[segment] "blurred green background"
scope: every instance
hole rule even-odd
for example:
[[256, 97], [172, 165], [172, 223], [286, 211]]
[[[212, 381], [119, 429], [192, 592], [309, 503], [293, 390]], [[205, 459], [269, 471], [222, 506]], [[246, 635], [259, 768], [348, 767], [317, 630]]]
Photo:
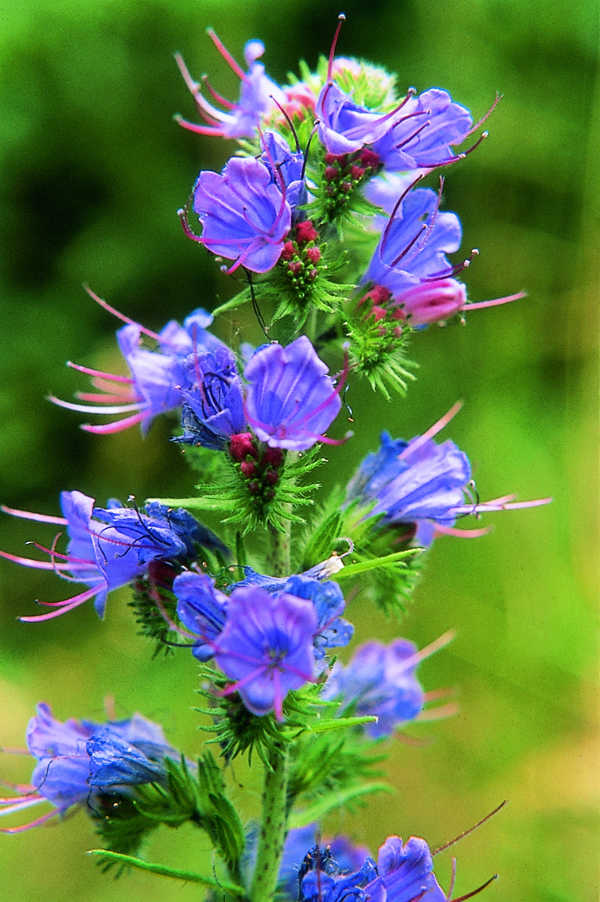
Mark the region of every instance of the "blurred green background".
[[[357, 439], [331, 454], [337, 478], [347, 478], [384, 424], [396, 435], [410, 436], [428, 426], [459, 397], [467, 402], [448, 432], [471, 456], [482, 498], [517, 491], [523, 499], [553, 494], [552, 507], [495, 516], [493, 535], [471, 542], [441, 538], [436, 544], [413, 606], [400, 626], [362, 605], [349, 609], [359, 637], [405, 635], [423, 645], [451, 626], [459, 632], [452, 646], [420, 667], [425, 688], [457, 686], [461, 711], [450, 720], [411, 729], [425, 744], [394, 743], [388, 769], [398, 795], [374, 800], [351, 817], [331, 817], [326, 832], [346, 831], [375, 850], [388, 833], [424, 835], [434, 846], [457, 834], [507, 797], [510, 807], [457, 847], [459, 895], [498, 871], [502, 878], [484, 898], [534, 902], [591, 902], [597, 898], [595, 741], [596, 387], [598, 206], [597, 153], [599, 130], [597, 95], [597, 2], [491, 0], [352, 2], [339, 48], [343, 55], [361, 55], [398, 72], [400, 86], [443, 86], [477, 114], [487, 109], [497, 88], [506, 96], [490, 123], [490, 140], [465, 162], [446, 171], [446, 209], [459, 211], [465, 229], [464, 247], [482, 250], [467, 279], [473, 300], [528, 289], [529, 299], [502, 309], [472, 313], [465, 328], [429, 329], [412, 345], [421, 369], [407, 400], [386, 406], [363, 388], [351, 391]], [[55, 512], [60, 488], [79, 488], [103, 501], [110, 495], [187, 494], [191, 478], [167, 438], [172, 424], [157, 421], [145, 442], [135, 430], [111, 437], [92, 437], [78, 430], [78, 415], [54, 408], [43, 399], [50, 391], [68, 399], [84, 380], [62, 365], [67, 358], [109, 370], [117, 366], [113, 320], [84, 296], [82, 282], [152, 328], [230, 295], [231, 287], [202, 249], [183, 239], [176, 215], [201, 167], [219, 169], [234, 146], [182, 132], [170, 117], [194, 112], [171, 55], [180, 49], [194, 74], [206, 71], [225, 96], [237, 94], [237, 86], [203, 31], [212, 24], [238, 59], [246, 38], [264, 39], [268, 73], [281, 82], [301, 55], [312, 65], [329, 46], [339, 6], [310, 0], [271, 2], [24, 0], [4, 7], [0, 39], [2, 246], [0, 498], [11, 506]], [[122, 717], [136, 709], [163, 723], [172, 742], [193, 754], [199, 745], [194, 663], [187, 653], [151, 662], [147, 644], [136, 636], [123, 593], [111, 597], [105, 624], [98, 623], [90, 605], [43, 626], [19, 624], [15, 615], [34, 612], [33, 598], [58, 599], [61, 587], [52, 577], [3, 564], [0, 570], [2, 633], [0, 664], [1, 743], [18, 747], [37, 700], [50, 701], [57, 716], [100, 717], [105, 695], [113, 694]], [[60, 825], [0, 839], [3, 898], [15, 900], [201, 899], [202, 891], [133, 872], [116, 882], [103, 876], [82, 851], [97, 844], [89, 822], [82, 812]], [[207, 842], [193, 831], [158, 830], [147, 856], [189, 868], [208, 856]], [[236, 764], [232, 776], [244, 815], [255, 813], [259, 800], [254, 776]], [[2, 517], [0, 547], [18, 553], [38, 529]], [[223, 339], [260, 337], [249, 315], [219, 324]], [[30, 774], [29, 760], [3, 754], [0, 768], [5, 780], [26, 781]], [[448, 878], [451, 851], [435, 860], [441, 878]]]

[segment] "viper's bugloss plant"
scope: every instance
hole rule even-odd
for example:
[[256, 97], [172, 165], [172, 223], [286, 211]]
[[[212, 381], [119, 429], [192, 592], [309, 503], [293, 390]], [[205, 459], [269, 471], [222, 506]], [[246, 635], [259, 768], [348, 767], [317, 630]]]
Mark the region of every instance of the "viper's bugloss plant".
[[[185, 498], [170, 499], [167, 481], [142, 506], [110, 500], [105, 507], [73, 488], [60, 493], [62, 517], [1, 507], [5, 514], [31, 521], [36, 556], [0, 551], [7, 561], [47, 571], [79, 588], [62, 601], [40, 601], [42, 613], [20, 617], [29, 623], [51, 620], [91, 600], [102, 619], [110, 592], [130, 585], [137, 626], [157, 646], [186, 657], [202, 703], [206, 742], [195, 761], [169, 746], [160, 727], [137, 714], [120, 721], [56, 720], [43, 702], [27, 728], [27, 749], [36, 761], [31, 780], [0, 801], [0, 815], [20, 815], [36, 805], [51, 806], [40, 817], [5, 829], [14, 834], [83, 807], [99, 832], [102, 848], [94, 851], [103, 866], [131, 867], [199, 883], [210, 902], [237, 899], [254, 902], [460, 902], [491, 883], [456, 897], [442, 889], [434, 872], [433, 853], [424, 838], [389, 836], [375, 858], [343, 836], [322, 841], [321, 820], [331, 811], [348, 807], [387, 787], [378, 776], [392, 737], [418, 721], [440, 719], [457, 711], [454, 703], [435, 705], [448, 691], [423, 688], [416, 666], [452, 639], [452, 630], [422, 649], [401, 636], [386, 643], [360, 636], [354, 650], [353, 612], [359, 604], [400, 612], [413, 594], [423, 559], [437, 535], [479, 537], [488, 527], [460, 529], [461, 518], [546, 503], [549, 499], [515, 503], [513, 494], [480, 502], [468, 456], [452, 439], [436, 440], [460, 407], [459, 403], [425, 432], [406, 441], [401, 401], [416, 373], [407, 349], [424, 326], [462, 319], [466, 311], [518, 300], [523, 293], [471, 304], [459, 276], [478, 253], [453, 263], [463, 235], [457, 213], [442, 211], [444, 180], [432, 173], [464, 159], [487, 135], [478, 121], [443, 89], [398, 91], [395, 76], [368, 62], [335, 56], [342, 15], [328, 56], [280, 86], [265, 71], [261, 41], [247, 41], [242, 68], [212, 29], [208, 35], [240, 82], [239, 98], [228, 101], [205, 78], [196, 83], [179, 54], [176, 60], [203, 123], [176, 118], [192, 134], [236, 140], [238, 145], [219, 173], [203, 169], [193, 183], [190, 201], [178, 212], [186, 235], [242, 288], [212, 314], [199, 308], [155, 334], [87, 289], [91, 299], [122, 321], [116, 339], [128, 371], [115, 374], [69, 363], [92, 379], [93, 391], [77, 393], [78, 402], [49, 399], [74, 412], [112, 417], [81, 428], [102, 437], [140, 423], [144, 442], [153, 419], [164, 414], [177, 419], [171, 441], [162, 448], [166, 470], [187, 459], [200, 480]], [[358, 419], [352, 428], [369, 434], [372, 451], [327, 493], [316, 481], [328, 445], [334, 462], [351, 453], [353, 434], [340, 426], [347, 388], [364, 378], [391, 402], [380, 438], [371, 419]], [[159, 824], [177, 827], [187, 822], [202, 829], [215, 850], [211, 873], [184, 872], [140, 857], [144, 838]], [[241, 753], [264, 772], [261, 806], [246, 825], [229, 795], [227, 765]], [[259, 347], [226, 345], [217, 335], [221, 315], [250, 303], [266, 338]], [[410, 826], [410, 812], [403, 811], [399, 830]], [[54, 526], [59, 532], [38, 538], [38, 531]]]

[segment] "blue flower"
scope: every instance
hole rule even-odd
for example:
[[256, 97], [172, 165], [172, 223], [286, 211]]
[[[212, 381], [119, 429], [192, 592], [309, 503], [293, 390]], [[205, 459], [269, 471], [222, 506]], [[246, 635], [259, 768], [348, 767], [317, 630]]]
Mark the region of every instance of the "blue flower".
[[37, 761], [33, 772], [30, 786], [23, 787], [22, 795], [2, 801], [0, 814], [10, 814], [48, 801], [54, 806], [52, 811], [28, 824], [9, 829], [3, 832], [18, 832], [40, 824], [57, 815], [62, 815], [74, 805], [90, 803], [90, 797], [95, 793], [129, 795], [134, 786], [144, 783], [161, 781], [165, 776], [164, 759], [168, 756], [176, 756], [175, 751], [167, 744], [161, 727], [138, 714], [128, 719], [104, 724], [70, 719], [63, 723], [54, 718], [48, 705], [41, 702], [37, 708], [37, 715], [30, 720], [26, 736], [29, 751]]
[[[258, 40], [251, 40], [246, 43], [244, 50], [244, 58], [248, 68], [247, 73], [242, 70], [213, 30], [209, 29], [208, 33], [220, 53], [241, 82], [239, 101], [235, 104], [227, 100], [214, 90], [206, 78], [200, 83], [193, 80], [179, 54], [176, 55], [176, 60], [187, 86], [195, 100], [200, 114], [209, 124], [199, 125], [189, 122], [181, 117], [175, 117], [182, 127], [199, 134], [230, 138], [254, 137], [257, 129], [264, 117], [276, 110], [275, 100], [280, 104], [286, 103], [286, 95], [276, 83], [266, 76], [264, 66], [257, 61], [264, 53], [264, 44]], [[224, 112], [208, 100], [202, 92], [203, 85], [218, 104], [226, 108]]]
[[377, 869], [373, 860], [369, 856], [356, 871], [349, 873], [342, 869], [332, 854], [330, 848], [315, 846], [305, 857], [301, 870], [300, 895], [301, 902], [369, 902], [368, 887], [377, 877]]
[[123, 508], [116, 502], [106, 509], [94, 508], [94, 499], [78, 491], [63, 491], [60, 497], [63, 517], [54, 517], [1, 507], [4, 512], [21, 518], [56, 524], [66, 528], [69, 539], [66, 554], [56, 551], [54, 544], [50, 547], [36, 544], [37, 548], [50, 556], [48, 561], [19, 557], [0, 550], [0, 556], [19, 564], [37, 569], [51, 570], [66, 580], [88, 584], [87, 590], [60, 602], [43, 603], [53, 608], [50, 613], [20, 619], [31, 622], [53, 619], [94, 597], [94, 607], [99, 617], [103, 617], [108, 593], [145, 574], [150, 563], [156, 560], [184, 561], [197, 553], [197, 544], [226, 553], [227, 549], [213, 533], [200, 525], [183, 509], [173, 511], [159, 504], [150, 504], [146, 514], [135, 508]]
[[[82, 401], [98, 403], [74, 404], [51, 396], [50, 400], [62, 407], [80, 412], [105, 415], [128, 414], [125, 418], [101, 425], [82, 425], [83, 430], [97, 434], [109, 434], [119, 432], [137, 423], [141, 424], [142, 433], [146, 433], [154, 417], [177, 408], [182, 405], [182, 391], [192, 387], [195, 373], [193, 363], [200, 353], [214, 352], [227, 347], [206, 329], [214, 318], [200, 307], [185, 319], [183, 327], [175, 320], [169, 321], [160, 333], [155, 333], [120, 313], [88, 289], [90, 296], [103, 307], [127, 323], [116, 333], [119, 347], [132, 376], [122, 376], [70, 363], [72, 367], [91, 376], [95, 392], [77, 393]], [[156, 343], [156, 347], [151, 349], [143, 345], [144, 337]]]
[[446, 902], [447, 897], [441, 889], [434, 875], [432, 858], [427, 843], [422, 838], [412, 837], [404, 844], [398, 836], [390, 836], [380, 848], [377, 863], [378, 877], [369, 887], [368, 902], [442, 902]]
[[362, 281], [387, 288], [397, 300], [404, 292], [426, 280], [442, 278], [453, 274], [454, 270], [445, 255], [457, 251], [461, 241], [461, 225], [455, 213], [439, 213], [439, 196], [430, 189], [415, 189], [397, 203], [385, 228]]
[[173, 584], [173, 591], [178, 600], [177, 607], [177, 616], [193, 637], [198, 637], [193, 646], [193, 655], [204, 662], [214, 655], [215, 640], [222, 631], [226, 620], [228, 598], [225, 594], [216, 589], [213, 579], [209, 575], [190, 572], [185, 572], [176, 577]]
[[432, 88], [417, 96], [408, 95], [400, 116], [396, 117], [390, 128], [373, 143], [372, 148], [387, 171], [406, 171], [424, 168], [429, 169], [448, 164], [463, 158], [465, 154], [454, 152], [453, 146], [462, 143], [472, 130], [472, 119], [469, 110], [453, 101], [447, 91]]
[[370, 511], [372, 515], [383, 515], [383, 523], [387, 525], [405, 524], [416, 544], [429, 545], [433, 540], [437, 527], [452, 527], [458, 512], [462, 512], [467, 488], [471, 478], [470, 464], [465, 454], [450, 440], [438, 444], [431, 439], [416, 437], [409, 442], [393, 439], [385, 430], [381, 435], [381, 447], [377, 452], [367, 455], [347, 487], [347, 500], [374, 505]]
[[241, 385], [233, 354], [225, 347], [216, 351], [203, 354], [194, 361], [195, 384], [193, 388], [180, 392], [183, 399], [182, 422], [185, 434], [173, 438], [172, 441], [204, 446], [211, 449], [222, 450], [227, 444], [232, 435], [243, 431], [245, 423]]
[[272, 131], [267, 131], [261, 138], [262, 153], [261, 160], [270, 170], [273, 182], [285, 193], [285, 197], [293, 212], [301, 204], [306, 203], [308, 198], [304, 175], [304, 154], [299, 150], [292, 152], [288, 144], [283, 137]]
[[348, 666], [336, 665], [325, 687], [324, 694], [325, 698], [341, 698], [346, 705], [354, 702], [356, 713], [361, 716], [376, 716], [379, 721], [367, 725], [366, 730], [374, 739], [390, 735], [398, 725], [411, 721], [421, 712], [424, 702], [424, 693], [414, 673], [421, 657], [413, 643], [403, 639], [396, 639], [387, 646], [377, 641], [368, 642], [358, 647]]
[[286, 347], [274, 343], [257, 351], [246, 366], [244, 375], [249, 384], [246, 399], [247, 420], [259, 439], [270, 446], [300, 451], [312, 447], [316, 442], [337, 443], [333, 440], [325, 438], [323, 434], [338, 414], [341, 407], [339, 396], [343, 380], [336, 387], [328, 373], [328, 367], [320, 360], [307, 336], [302, 336]]
[[193, 190], [193, 207], [203, 226], [202, 236], [198, 238], [186, 229], [189, 236], [203, 244], [212, 253], [235, 261], [228, 271], [232, 272], [241, 265], [254, 272], [263, 273], [273, 268], [281, 255], [285, 237], [291, 228], [291, 208], [280, 188], [273, 180], [271, 170], [258, 159], [232, 157], [220, 174], [209, 171], [201, 171]]
[[311, 601], [314, 606], [317, 618], [317, 631], [314, 641], [315, 656], [319, 661], [324, 657], [326, 649], [347, 645], [351, 641], [354, 631], [353, 625], [340, 616], [345, 608], [345, 601], [339, 585], [332, 581], [314, 578], [306, 573], [283, 578], [271, 577], [256, 572], [249, 567], [245, 567], [245, 579], [228, 587], [233, 589], [249, 586], [259, 586], [274, 596], [284, 593]]
[[281, 720], [283, 701], [288, 691], [298, 688], [314, 678], [314, 662], [313, 639], [317, 629], [317, 620], [314, 606], [308, 601], [285, 594], [274, 597], [262, 589], [255, 587], [236, 589], [228, 599], [226, 624], [215, 643], [215, 660], [220, 669], [235, 682], [225, 690], [225, 694], [238, 691], [246, 707], [253, 713], [260, 716], [274, 710], [276, 717]]

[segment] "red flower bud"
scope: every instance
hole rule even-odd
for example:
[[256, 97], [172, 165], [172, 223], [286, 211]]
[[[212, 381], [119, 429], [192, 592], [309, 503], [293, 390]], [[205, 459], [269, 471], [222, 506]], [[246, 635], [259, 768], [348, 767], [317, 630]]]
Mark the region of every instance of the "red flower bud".
[[254, 441], [254, 437], [250, 432], [234, 434], [231, 438], [229, 448], [231, 456], [235, 461], [240, 462], [244, 460], [247, 455], [257, 458], [257, 450]]
[[311, 263], [316, 264], [320, 260], [321, 256], [321, 252], [319, 248], [315, 246], [306, 249], [306, 256]]
[[287, 260], [294, 256], [296, 250], [293, 242], [288, 240], [284, 243], [282, 252], [281, 257], [285, 260]]
[[296, 238], [299, 243], [307, 243], [311, 241], [316, 241], [318, 238], [318, 234], [313, 224], [309, 219], [298, 223], [296, 227]]
[[256, 464], [252, 461], [244, 460], [241, 464], [241, 470], [244, 476], [248, 478], [252, 477], [256, 471]]

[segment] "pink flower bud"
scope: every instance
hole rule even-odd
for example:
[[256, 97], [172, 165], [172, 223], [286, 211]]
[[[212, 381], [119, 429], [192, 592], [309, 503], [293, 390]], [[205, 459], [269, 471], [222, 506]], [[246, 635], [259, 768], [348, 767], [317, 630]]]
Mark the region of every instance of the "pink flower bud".
[[410, 321], [412, 325], [419, 325], [431, 323], [447, 319], [460, 311], [466, 305], [466, 293], [465, 286], [453, 279], [447, 278], [418, 284], [412, 287], [395, 299], [394, 306], [401, 308], [404, 314]]

